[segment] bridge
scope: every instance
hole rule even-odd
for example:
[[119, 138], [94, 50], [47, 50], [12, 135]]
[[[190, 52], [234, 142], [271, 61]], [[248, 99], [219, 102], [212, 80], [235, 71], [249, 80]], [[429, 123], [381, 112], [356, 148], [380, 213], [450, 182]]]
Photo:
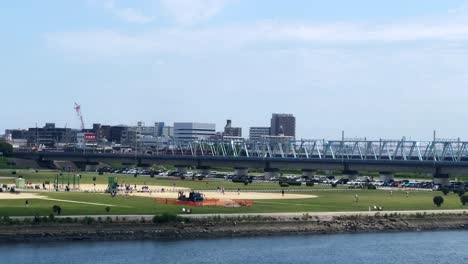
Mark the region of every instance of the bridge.
[[458, 140], [437, 139], [432, 141], [390, 140], [345, 139], [339, 140], [293, 140], [289, 138], [280, 138], [273, 140], [254, 142], [242, 139], [232, 140], [205, 140], [181, 143], [173, 142], [132, 153], [100, 153], [87, 150], [68, 152], [47, 151], [43, 152], [14, 152], [14, 158], [33, 159], [41, 161], [64, 160], [92, 165], [98, 162], [115, 162], [130, 163], [142, 165], [165, 164], [175, 165], [180, 172], [186, 171], [188, 167], [195, 167], [204, 173], [213, 167], [232, 167], [238, 175], [246, 174], [249, 168], [258, 168], [263, 169], [267, 178], [279, 176], [281, 169], [301, 169], [304, 176], [312, 176], [315, 170], [325, 170], [342, 171], [345, 178], [355, 178], [359, 171], [372, 172], [379, 172], [383, 180], [394, 178], [393, 174], [399, 172], [412, 172], [432, 174], [436, 183], [448, 184], [449, 175], [468, 175], [468, 142]]

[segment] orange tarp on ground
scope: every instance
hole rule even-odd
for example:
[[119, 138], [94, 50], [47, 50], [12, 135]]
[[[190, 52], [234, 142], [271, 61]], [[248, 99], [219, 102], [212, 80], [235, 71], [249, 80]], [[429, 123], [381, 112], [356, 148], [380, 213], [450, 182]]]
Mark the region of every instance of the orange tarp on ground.
[[226, 207], [231, 206], [249, 206], [249, 207], [253, 206], [253, 201], [249, 200], [242, 200], [236, 199], [230, 200], [210, 199], [206, 199], [202, 202], [183, 201], [175, 199], [161, 198], [156, 198], [155, 201], [156, 203], [161, 204], [183, 205], [194, 206], [222, 206]]

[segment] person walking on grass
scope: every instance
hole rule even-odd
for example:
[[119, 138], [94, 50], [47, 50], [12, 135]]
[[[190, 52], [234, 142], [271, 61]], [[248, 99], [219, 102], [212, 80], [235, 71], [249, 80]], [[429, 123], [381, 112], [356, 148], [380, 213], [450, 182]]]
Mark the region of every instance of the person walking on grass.
[[28, 208], [29, 206], [29, 201], [27, 200], [25, 200], [25, 207]]

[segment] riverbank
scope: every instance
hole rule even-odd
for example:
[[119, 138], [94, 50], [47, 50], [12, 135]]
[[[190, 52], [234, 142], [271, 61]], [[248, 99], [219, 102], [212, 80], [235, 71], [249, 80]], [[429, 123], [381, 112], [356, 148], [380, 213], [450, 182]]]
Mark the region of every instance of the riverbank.
[[84, 240], [93, 241], [116, 240], [152, 240], [236, 237], [273, 236], [288, 235], [304, 235], [350, 233], [380, 232], [417, 231], [448, 230], [457, 230], [468, 229], [468, 214], [446, 214], [390, 215], [344, 215], [331, 217], [319, 217], [305, 214], [300, 217], [285, 218], [281, 217], [257, 217], [227, 218], [215, 217], [200, 219], [181, 219], [165, 223], [155, 223], [143, 219], [130, 221], [126, 219], [115, 220], [109, 219], [100, 219], [92, 221], [78, 221], [74, 220], [67, 223], [60, 223], [54, 222], [48, 223], [0, 225], [0, 242], [23, 242]]

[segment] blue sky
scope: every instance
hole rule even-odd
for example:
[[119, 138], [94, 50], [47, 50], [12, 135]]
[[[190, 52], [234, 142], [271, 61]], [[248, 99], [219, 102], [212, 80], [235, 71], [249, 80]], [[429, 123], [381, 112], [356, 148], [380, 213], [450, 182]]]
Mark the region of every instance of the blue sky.
[[24, 128], [55, 121], [59, 126], [80, 127], [72, 107], [74, 102], [81, 103], [87, 126], [95, 122], [110, 124], [163, 121], [170, 123], [177, 121], [215, 122], [220, 130], [226, 119], [233, 119], [234, 125], [243, 126], [245, 136], [249, 126], [267, 126], [272, 112], [292, 113], [297, 117], [297, 136], [305, 138], [339, 138], [343, 129], [348, 137], [389, 138], [406, 137], [428, 139], [436, 129], [440, 137], [468, 139], [468, 66], [468, 2], [451, 0], [376, 1], [366, 0], [345, 1], [281, 0], [150, 0], [137, 1], [113, 0], [45, 1], [5, 1], [0, 4], [0, 73], [0, 91], [3, 99], [0, 114], [0, 131], [9, 128]]

